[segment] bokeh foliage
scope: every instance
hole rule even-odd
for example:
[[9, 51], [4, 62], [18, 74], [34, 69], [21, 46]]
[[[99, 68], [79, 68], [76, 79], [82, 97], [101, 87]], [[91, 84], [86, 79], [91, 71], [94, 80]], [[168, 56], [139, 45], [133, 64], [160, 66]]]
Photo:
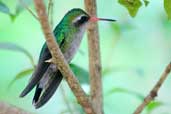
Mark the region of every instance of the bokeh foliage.
[[[112, 17], [118, 17], [118, 22], [113, 24], [105, 23], [104, 24], [100, 23], [101, 46], [103, 69], [104, 107], [105, 113], [108, 114], [114, 113], [121, 114], [130, 114], [143, 99], [155, 82], [170, 58], [169, 54], [171, 47], [170, 45], [171, 41], [170, 35], [171, 23], [167, 20], [171, 19], [171, 6], [170, 0], [163, 0], [163, 4], [156, 3], [160, 1], [152, 0], [119, 0], [115, 2], [117, 4], [109, 8], [114, 1], [112, 0], [104, 3], [104, 0], [99, 0], [98, 3], [99, 8], [98, 12], [101, 17], [107, 15]], [[6, 29], [9, 34], [0, 32], [0, 53], [3, 55], [0, 60], [5, 60], [2, 64], [7, 66], [0, 66], [4, 71], [1, 75], [4, 77], [9, 74], [8, 79], [1, 79], [5, 84], [1, 83], [5, 88], [1, 89], [3, 94], [0, 94], [0, 100], [4, 100], [36, 113], [62, 113], [60, 114], [70, 113], [70, 110], [67, 108], [65, 100], [70, 105], [74, 113], [83, 113], [83, 111], [76, 101], [70, 90], [65, 82], [62, 83], [65, 93], [58, 91], [51, 101], [51, 103], [47, 105], [42, 109], [35, 111], [31, 105], [32, 95], [23, 99], [18, 99], [18, 96], [25, 85], [35, 66], [39, 53], [43, 41], [37, 42], [44, 36], [39, 34], [41, 30], [38, 26], [38, 23], [32, 21], [37, 21], [27, 11], [18, 0], [10, 1], [0, 0], [0, 11], [2, 14], [0, 15], [5, 23], [2, 23], [3, 27], [0, 26], [0, 31], [8, 24], [9, 28], [15, 25], [19, 27], [13, 33], [10, 28]], [[70, 66], [76, 75], [86, 92], [89, 93], [88, 64], [87, 56], [88, 57], [86, 40], [84, 39], [79, 52], [78, 53]], [[169, 84], [165, 84], [169, 87], [159, 93], [159, 99], [149, 104], [143, 113], [146, 114], [158, 114], [171, 113], [168, 109], [170, 109], [169, 100], [170, 97], [166, 91], [170, 89]], [[83, 7], [83, 2], [73, 1], [73, 4], [65, 4], [66, 1], [56, 1], [54, 4], [56, 5], [55, 9], [54, 20], [61, 18], [55, 18], [59, 15], [63, 16], [66, 11], [78, 5], [81, 5], [78, 7]], [[152, 17], [151, 21], [147, 21], [147, 17], [152, 15], [148, 12], [154, 12], [152, 9], [160, 4], [160, 8], [156, 14], [155, 22]], [[23, 0], [32, 10], [34, 12], [33, 4], [31, 0]], [[18, 34], [16, 31], [25, 31], [21, 33], [25, 38], [20, 39]], [[124, 7], [128, 10], [129, 15], [135, 19], [128, 17], [130, 16], [125, 16], [126, 10], [121, 8]], [[20, 52], [26, 55], [26, 59], [19, 54], [14, 54], [14, 52]], [[22, 26], [21, 22], [27, 23], [31, 22], [33, 24]], [[2, 38], [7, 36], [16, 37], [15, 39], [9, 38], [8, 39]], [[68, 9], [64, 9], [59, 3], [64, 4]], [[16, 68], [13, 64], [18, 64], [20, 68]], [[24, 100], [26, 104], [22, 106], [20, 105]], [[163, 8], [166, 12], [159, 12]], [[10, 22], [4, 21], [10, 18]], [[36, 46], [32, 46], [34, 42], [36, 42]], [[57, 104], [53, 103], [57, 98]], [[36, 40], [35, 36], [41, 38]], [[166, 13], [169, 18], [167, 19], [165, 14]], [[12, 62], [7, 59], [11, 58]], [[14, 73], [7, 74], [12, 71]], [[160, 93], [163, 96], [160, 98]], [[4, 91], [8, 89], [11, 91]], [[20, 29], [25, 29], [26, 31], [22, 30]], [[56, 24], [60, 21], [54, 23]], [[12, 4], [15, 2], [15, 5]], [[48, 1], [46, 1], [47, 5]], [[9, 7], [13, 6], [13, 8]], [[115, 12], [115, 14], [111, 12]]]

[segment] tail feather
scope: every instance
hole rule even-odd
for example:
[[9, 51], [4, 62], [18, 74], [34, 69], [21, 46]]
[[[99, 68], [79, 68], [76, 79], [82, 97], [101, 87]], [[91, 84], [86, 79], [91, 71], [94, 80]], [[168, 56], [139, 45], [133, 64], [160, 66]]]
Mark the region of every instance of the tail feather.
[[58, 71], [53, 75], [54, 76], [50, 78], [48, 82], [48, 84], [45, 89], [44, 91], [43, 89], [43, 92], [41, 96], [38, 100], [34, 105], [36, 109], [41, 107], [42, 106], [48, 101], [49, 101], [49, 100], [53, 95], [58, 87], [63, 77], [61, 73], [59, 72], [61, 71]]
[[38, 101], [43, 89], [38, 86], [40, 85], [37, 85], [34, 97], [33, 98], [33, 104], [34, 104]]
[[20, 97], [23, 97], [29, 93], [39, 82], [48, 68], [50, 64], [51, 63], [44, 62], [52, 57], [51, 56], [51, 55], [48, 48], [47, 47], [45, 42], [44, 47], [46, 48], [42, 48], [41, 54], [39, 60], [38, 64], [28, 84], [25, 88], [20, 95]]

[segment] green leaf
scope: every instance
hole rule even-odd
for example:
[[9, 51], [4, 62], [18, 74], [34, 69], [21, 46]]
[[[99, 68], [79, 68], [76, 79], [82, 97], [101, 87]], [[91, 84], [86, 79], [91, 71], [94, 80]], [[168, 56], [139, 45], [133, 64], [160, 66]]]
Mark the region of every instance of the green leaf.
[[14, 22], [17, 16], [18, 15], [14, 15], [12, 14], [10, 15], [9, 15], [12, 22]]
[[102, 71], [102, 76], [105, 76], [115, 71], [115, 69], [113, 68], [104, 68]]
[[113, 30], [114, 30], [116, 35], [120, 36], [121, 34], [121, 30], [120, 25], [112, 23], [111, 22], [111, 26]]
[[163, 105], [163, 103], [158, 101], [153, 101], [149, 103], [146, 108], [148, 113], [150, 113], [155, 109]]
[[26, 55], [29, 59], [33, 67], [35, 67], [34, 61], [32, 56], [27, 50], [20, 46], [12, 43], [6, 42], [0, 42], [0, 49], [8, 50], [12, 51], [16, 51], [21, 52]]
[[146, 8], [148, 6], [149, 2], [148, 0], [143, 0], [145, 4]]
[[10, 14], [9, 15], [11, 14], [9, 8], [5, 5], [7, 4], [4, 4], [1, 0], [0, 2], [0, 12], [2, 12], [6, 14]]
[[70, 64], [70, 67], [80, 82], [81, 84], [86, 83], [84, 84], [89, 84], [89, 73], [85, 70], [79, 66], [78, 66], [74, 64]]
[[14, 20], [16, 16], [10, 12], [10, 10], [6, 5], [5, 3], [4, 5], [4, 3], [0, 1], [0, 12], [2, 12], [6, 14], [8, 14], [12, 21]]
[[8, 87], [11, 87], [13, 84], [14, 83], [18, 80], [23, 78], [29, 75], [33, 72], [34, 68], [30, 68], [26, 69], [18, 73], [15, 77], [10, 83]]
[[171, 0], [164, 0], [164, 7], [166, 12], [168, 16], [168, 19], [171, 19]]
[[118, 0], [119, 3], [125, 7], [126, 7], [129, 12], [129, 14], [133, 17], [135, 17], [139, 9], [142, 5], [142, 2], [139, 0]]
[[18, 1], [16, 8], [16, 13], [14, 14], [12, 14], [10, 10], [6, 5], [7, 4], [4, 4], [1, 0], [0, 3], [0, 12], [2, 12], [6, 14], [8, 14], [12, 21], [14, 21], [20, 12], [23, 11], [25, 6], [23, 5], [27, 5], [27, 6], [31, 4], [31, 0], [22, 0], [23, 2], [24, 3], [19, 2], [21, 1], [19, 0]]
[[142, 101], [144, 98], [145, 97], [141, 94], [133, 91], [127, 90], [129, 89], [119, 88], [114, 88], [108, 92], [107, 95], [110, 95], [114, 93], [120, 93], [129, 94], [134, 96], [138, 99]]

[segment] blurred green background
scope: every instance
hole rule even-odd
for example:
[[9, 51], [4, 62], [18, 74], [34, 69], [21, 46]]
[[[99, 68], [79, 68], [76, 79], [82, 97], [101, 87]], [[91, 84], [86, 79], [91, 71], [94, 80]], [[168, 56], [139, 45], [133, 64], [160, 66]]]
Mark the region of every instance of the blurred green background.
[[[165, 67], [171, 61], [171, 23], [168, 19], [163, 6], [163, 0], [150, 0], [149, 4], [147, 7], [143, 4], [139, 10], [135, 18], [132, 18], [125, 7], [119, 4], [117, 0], [97, 0], [98, 12], [98, 16], [101, 17], [116, 19], [117, 23], [99, 22], [100, 43], [103, 72], [103, 76], [102, 78], [103, 82], [104, 110], [105, 114], [131, 114], [142, 101], [143, 97], [146, 96], [159, 78]], [[19, 98], [19, 95], [26, 85], [31, 75], [29, 75], [15, 82], [9, 87], [10, 82], [12, 81], [19, 72], [32, 67], [28, 58], [25, 54], [4, 50], [0, 50], [0, 101], [4, 101], [22, 108], [36, 114], [71, 114], [66, 104], [69, 104], [75, 114], [83, 113], [82, 109], [77, 104], [76, 100], [65, 81], [61, 84], [62, 86], [57, 91], [51, 100], [43, 107], [37, 110], [36, 111], [32, 105], [32, 99], [34, 91], [23, 99]], [[26, 10], [22, 10], [12, 22], [11, 18], [7, 15], [0, 12], [0, 42], [9, 42], [20, 46], [30, 52], [34, 59], [35, 64], [37, 62], [41, 48], [44, 42], [43, 34], [41, 30], [39, 22]], [[153, 103], [150, 104], [143, 112], [143, 114], [171, 114], [171, 96], [170, 92], [171, 86], [171, 77], [168, 78], [160, 90], [158, 96]], [[84, 0], [54, 0], [54, 14], [53, 16], [54, 24], [53, 28], [57, 25], [67, 11], [73, 8], [84, 8]], [[72, 62], [73, 63], [88, 71], [88, 56], [87, 39], [85, 35], [78, 53], [76, 55]], [[17, 0], [0, 0], [8, 6], [13, 14], [15, 13], [18, 2]], [[86, 82], [81, 84], [86, 92], [89, 92], [89, 86]], [[32, 1], [29, 2], [29, 6], [35, 14], [35, 10]]]

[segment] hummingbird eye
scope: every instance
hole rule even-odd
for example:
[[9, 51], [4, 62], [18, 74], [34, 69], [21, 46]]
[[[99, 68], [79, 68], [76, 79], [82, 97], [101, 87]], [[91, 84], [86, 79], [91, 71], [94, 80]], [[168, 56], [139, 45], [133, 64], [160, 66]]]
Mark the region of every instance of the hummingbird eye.
[[78, 19], [79, 23], [83, 23], [88, 21], [90, 19], [86, 16], [82, 16], [80, 20], [79, 21]]
[[74, 22], [75, 27], [76, 26], [80, 26], [85, 23], [89, 20], [89, 17], [85, 15], [84, 15], [77, 17]]

